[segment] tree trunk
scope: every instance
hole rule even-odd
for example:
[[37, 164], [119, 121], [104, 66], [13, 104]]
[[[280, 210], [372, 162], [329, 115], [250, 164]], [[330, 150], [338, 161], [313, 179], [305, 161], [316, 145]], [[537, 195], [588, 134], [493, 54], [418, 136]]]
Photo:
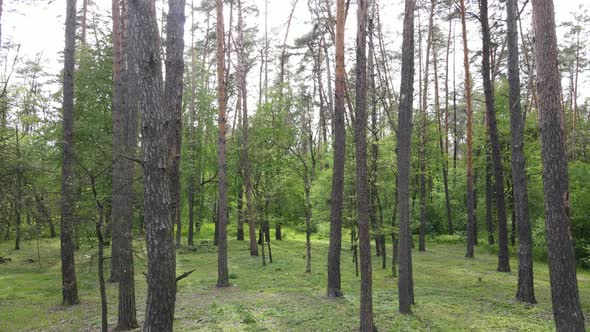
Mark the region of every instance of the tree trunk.
[[111, 269], [110, 282], [118, 282], [121, 268], [120, 257], [120, 250], [123, 242], [121, 226], [126, 222], [123, 218], [129, 203], [125, 201], [124, 190], [125, 185], [129, 185], [128, 179], [124, 178], [124, 159], [126, 152], [124, 148], [124, 124], [123, 97], [124, 99], [122, 76], [123, 69], [122, 30], [123, 22], [121, 16], [120, 0], [112, 0], [112, 69], [112, 107], [113, 113], [112, 156], [113, 160], [112, 173], [112, 189], [113, 187], [111, 217], [112, 221], [111, 228], [112, 232], [111, 251]]
[[368, 25], [369, 44], [368, 71], [369, 88], [368, 92], [371, 116], [370, 121], [371, 146], [370, 157], [369, 186], [370, 196], [371, 222], [375, 230], [376, 256], [382, 256], [382, 267], [386, 261], [386, 255], [384, 237], [382, 230], [383, 226], [382, 219], [382, 213], [378, 214], [380, 208], [377, 182], [378, 170], [377, 166], [379, 150], [379, 130], [377, 120], [378, 113], [377, 106], [377, 100], [375, 80], [375, 65], [374, 61], [375, 55], [375, 50], [373, 38], [374, 30], [374, 21], [376, 6], [373, 2], [372, 12], [369, 18]]
[[247, 100], [247, 55], [244, 43], [244, 28], [242, 8], [242, 0], [237, 0], [238, 10], [238, 43], [239, 55], [240, 87], [242, 98], [242, 132], [243, 138], [242, 157], [244, 177], [244, 183], [246, 194], [246, 216], [248, 224], [250, 244], [250, 256], [258, 256], [258, 249], [256, 241], [256, 226], [251, 175], [249, 155], [249, 132]]
[[227, 211], [227, 198], [226, 193], [227, 189], [226, 168], [226, 119], [226, 95], [224, 71], [225, 69], [224, 31], [223, 4], [223, 0], [217, 0], [217, 22], [216, 26], [217, 46], [217, 76], [218, 86], [217, 90], [218, 106], [218, 148], [217, 152], [218, 170], [218, 204], [217, 215], [219, 235], [218, 242], [218, 274], [217, 287], [229, 287], [228, 275], [227, 254], [227, 222], [228, 218]]
[[311, 228], [312, 208], [310, 196], [311, 185], [307, 179], [306, 180], [304, 185], [305, 187], [305, 198], [306, 210], [305, 208], [306, 216], [306, 273], [311, 273]]
[[429, 19], [426, 54], [424, 69], [422, 100], [422, 105], [420, 114], [419, 157], [420, 185], [420, 221], [419, 244], [419, 251], [425, 251], [426, 221], [426, 210], [427, 206], [426, 189], [426, 156], [428, 125], [428, 119], [427, 115], [428, 101], [429, 70], [430, 66], [430, 51], [432, 46], [434, 13], [436, 4], [435, 0], [431, 0], [431, 5]]
[[164, 92], [164, 102], [165, 112], [169, 118], [166, 127], [169, 164], [170, 171], [169, 172], [171, 196], [171, 213], [173, 220], [176, 224], [176, 247], [180, 247], [182, 226], [181, 219], [181, 193], [180, 170], [180, 159], [182, 131], [182, 104], [183, 82], [184, 60], [184, 35], [185, 13], [185, 0], [170, 0], [167, 18], [166, 33], [166, 50], [165, 63], [166, 77]]
[[82, 30], [81, 35], [81, 42], [83, 45], [86, 44], [86, 38], [87, 32], [86, 34], [87, 28], [87, 23], [88, 1], [90, 0], [82, 0], [83, 4], [82, 9], [82, 19], [81, 26]]
[[[112, 180], [114, 190], [111, 213], [114, 229], [119, 235], [113, 234], [113, 247], [117, 246], [119, 266], [115, 269], [116, 277], [119, 282], [118, 313], [117, 330], [129, 330], [137, 327], [135, 295], [134, 288], [133, 243], [133, 210], [134, 195], [133, 180], [135, 176], [135, 166], [132, 160], [136, 155], [139, 93], [138, 88], [136, 41], [135, 37], [137, 33], [132, 27], [135, 17], [128, 13], [128, 1], [121, 1], [121, 16], [116, 25], [113, 21], [113, 28], [117, 27], [121, 35], [118, 39], [120, 50], [119, 58], [120, 82], [114, 88], [120, 88], [119, 93], [113, 92], [120, 100], [118, 115], [119, 121], [113, 129], [113, 143], [115, 139], [115, 130], [118, 130], [119, 155], [115, 156]], [[112, 13], [116, 13], [116, 9], [114, 4]], [[117, 244], [114, 243], [114, 238], [118, 240]], [[127, 64], [126, 68], [123, 63]]]
[[375, 331], [373, 318], [372, 299], [372, 277], [370, 231], [369, 227], [370, 201], [367, 174], [367, 144], [366, 133], [367, 113], [366, 109], [367, 81], [366, 31], [367, 25], [367, 0], [358, 0], [357, 23], [356, 56], [356, 82], [355, 86], [356, 96], [354, 129], [356, 148], [356, 181], [357, 205], [359, 228], [359, 240], [361, 283], [360, 308], [360, 331]]
[[346, 131], [344, 120], [345, 106], [344, 102], [345, 92], [344, 43], [345, 5], [344, 0], [337, 0], [336, 25], [336, 38], [335, 101], [333, 121], [334, 137], [333, 150], [334, 148], [333, 167], [330, 219], [330, 241], [328, 259], [328, 280], [327, 293], [328, 297], [341, 297], [343, 294], [341, 288], [340, 261], [342, 234], [342, 219], [344, 188], [345, 149]]
[[62, 276], [62, 304], [67, 305], [73, 305], [79, 303], [75, 268], [74, 250], [75, 250], [73, 226], [74, 218], [75, 193], [74, 166], [75, 151], [73, 138], [74, 112], [74, 85], [76, 22], [76, 0], [67, 0], [66, 17], [66, 31], [64, 55], [63, 103], [63, 150], [61, 192], [61, 232], [60, 236], [61, 248]]
[[14, 197], [15, 215], [15, 225], [16, 229], [15, 246], [15, 250], [20, 250], [21, 231], [22, 215], [22, 200], [23, 171], [23, 167], [21, 163], [20, 143], [18, 126], [17, 124], [15, 133], [16, 141], [16, 156], [17, 160], [16, 169], [16, 181]]
[[570, 230], [569, 201], [567, 160], [564, 136], [564, 120], [559, 97], [560, 85], [556, 31], [553, 1], [549, 0], [534, 0], [533, 5], [533, 22], [538, 80], [538, 96], [542, 150], [546, 233], [547, 241], [550, 278], [554, 318], [557, 331], [584, 331], [584, 318], [579, 298], [576, 275], [576, 264]]
[[480, 0], [480, 19], [482, 27], [482, 71], [486, 109], [492, 153], [492, 157], [494, 172], [496, 202], [498, 222], [498, 266], [497, 270], [500, 272], [510, 272], [508, 245], [508, 237], [505, 194], [504, 187], [504, 178], [501, 151], [497, 126], [495, 106], [494, 103], [494, 93], [492, 83], [490, 60], [490, 31], [488, 19], [488, 0]]
[[132, 34], [135, 41], [134, 53], [137, 57], [140, 106], [142, 113], [142, 135], [144, 194], [144, 214], [148, 262], [147, 279], [147, 295], [144, 331], [171, 331], [173, 326], [176, 290], [175, 272], [176, 266], [173, 232], [174, 226], [170, 208], [171, 196], [169, 176], [169, 151], [167, 145], [168, 134], [164, 125], [169, 118], [164, 109], [162, 69], [159, 35], [154, 2], [129, 0], [130, 30], [134, 30]]
[[194, 0], [191, 0], [190, 9], [191, 7], [191, 39], [190, 52], [191, 56], [190, 77], [190, 95], [189, 136], [190, 162], [191, 168], [189, 179], [188, 197], [189, 213], [189, 226], [187, 240], [187, 244], [190, 248], [194, 247], [194, 225], [195, 189], [195, 181], [200, 179], [194, 175], [197, 167], [198, 167], [196, 154], [197, 152], [195, 127], [196, 115], [196, 107], [195, 103], [196, 95], [196, 54], [194, 36], [195, 25], [194, 16]]
[[398, 245], [399, 267], [398, 293], [399, 299], [399, 311], [403, 314], [411, 314], [412, 294], [411, 287], [412, 283], [411, 278], [411, 246], [409, 188], [410, 166], [410, 158], [412, 127], [412, 116], [414, 69], [414, 22], [415, 0], [406, 0], [403, 24], [402, 59], [399, 113], [398, 121], [397, 172], [398, 185], [397, 189], [399, 218], [399, 241]]
[[488, 236], [488, 245], [495, 245], [494, 237], [495, 229], [493, 221], [493, 212], [492, 208], [493, 198], [493, 191], [494, 191], [491, 178], [492, 176], [490, 152], [488, 147], [486, 147], [486, 151], [485, 172], [485, 212], [486, 224]]
[[[441, 154], [441, 166], [443, 178], [443, 183], [445, 198], [445, 203], [447, 218], [447, 231], [449, 234], [453, 234], [453, 229], [450, 196], [448, 182], [448, 171], [447, 150], [443, 136], [447, 135], [443, 132], [442, 117], [440, 108], [439, 91], [438, 63], [437, 54], [433, 43], [433, 63], [434, 71], [435, 111], [437, 119], [437, 123], [439, 146]], [[448, 99], [447, 101], [447, 107], [448, 105]]]
[[532, 239], [531, 228], [528, 206], [528, 196], [526, 178], [526, 161], [524, 151], [524, 123], [521, 109], [520, 92], [519, 57], [517, 24], [518, 0], [507, 0], [506, 8], [507, 14], [508, 73], [510, 88], [510, 95], [511, 147], [512, 156], [511, 161], [513, 185], [514, 211], [517, 225], [519, 246], [518, 251], [518, 282], [516, 298], [517, 300], [532, 304], [536, 303], [534, 292], [533, 273]]
[[467, 171], [467, 210], [468, 214], [467, 223], [467, 246], [466, 257], [472, 258], [474, 255], [474, 249], [476, 233], [475, 228], [475, 207], [474, 190], [473, 167], [473, 139], [472, 135], [473, 118], [470, 71], [469, 66], [469, 52], [467, 44], [466, 11], [464, 1], [465, 0], [460, 0], [460, 6], [462, 29], [464, 63], [465, 85], [466, 108], [467, 114]]

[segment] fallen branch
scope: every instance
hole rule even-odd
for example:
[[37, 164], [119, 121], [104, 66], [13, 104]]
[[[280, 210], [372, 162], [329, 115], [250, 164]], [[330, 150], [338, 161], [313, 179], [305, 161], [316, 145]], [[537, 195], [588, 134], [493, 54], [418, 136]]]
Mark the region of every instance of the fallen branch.
[[176, 282], [177, 282], [187, 277], [195, 271], [197, 269], [195, 269], [185, 272], [179, 276], [177, 277], [176, 278]]

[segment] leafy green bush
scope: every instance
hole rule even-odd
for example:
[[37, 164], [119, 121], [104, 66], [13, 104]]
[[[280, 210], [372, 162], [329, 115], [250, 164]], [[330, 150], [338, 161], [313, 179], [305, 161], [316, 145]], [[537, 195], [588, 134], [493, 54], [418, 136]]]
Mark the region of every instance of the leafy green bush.
[[437, 243], [441, 243], [458, 244], [466, 242], [464, 236], [457, 234], [450, 235], [446, 234], [442, 234], [435, 237], [433, 237], [433, 241]]

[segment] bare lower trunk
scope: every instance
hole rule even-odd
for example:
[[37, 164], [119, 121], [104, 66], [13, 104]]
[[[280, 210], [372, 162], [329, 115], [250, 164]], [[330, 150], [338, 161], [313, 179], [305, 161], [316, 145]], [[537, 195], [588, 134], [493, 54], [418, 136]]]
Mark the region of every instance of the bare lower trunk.
[[166, 46], [165, 67], [166, 73], [165, 78], [164, 103], [165, 111], [168, 117], [167, 128], [167, 136], [169, 173], [171, 196], [172, 199], [171, 210], [173, 221], [176, 225], [176, 247], [180, 246], [182, 226], [181, 219], [181, 193], [180, 170], [180, 159], [182, 131], [182, 103], [184, 60], [184, 47], [185, 0], [170, 0], [168, 9], [166, 30], [167, 34], [166, 39]]
[[244, 177], [244, 182], [246, 198], [246, 216], [248, 224], [249, 233], [250, 253], [251, 256], [258, 256], [258, 249], [256, 241], [256, 227], [254, 207], [253, 196], [253, 190], [251, 180], [251, 175], [249, 155], [249, 132], [247, 100], [247, 56], [244, 44], [243, 17], [241, 0], [237, 0], [238, 12], [238, 39], [239, 61], [239, 80], [242, 99], [242, 132], [243, 138], [242, 157]]
[[359, 245], [361, 276], [360, 317], [360, 331], [373, 331], [375, 327], [373, 318], [372, 299], [372, 277], [370, 231], [370, 201], [367, 174], [367, 145], [366, 132], [367, 112], [366, 97], [367, 93], [366, 42], [367, 12], [367, 0], [358, 0], [357, 20], [356, 77], [356, 87], [355, 124], [354, 128], [356, 151], [356, 177], [357, 211], [359, 226]]
[[341, 288], [340, 261], [342, 230], [342, 213], [343, 207], [344, 185], [345, 143], [346, 136], [344, 120], [345, 106], [344, 107], [345, 89], [344, 46], [344, 25], [345, 7], [344, 0], [337, 0], [336, 37], [335, 103], [333, 120], [334, 136], [334, 155], [332, 185], [331, 202], [330, 227], [330, 242], [328, 258], [328, 280], [327, 293], [328, 297], [339, 297], [343, 295]]
[[412, 124], [413, 87], [414, 75], [414, 18], [415, 0], [406, 0], [403, 24], [402, 61], [399, 113], [398, 142], [397, 151], [398, 169], [397, 176], [398, 182], [397, 193], [398, 197], [397, 201], [399, 214], [399, 239], [398, 246], [399, 268], [398, 292], [400, 313], [405, 314], [411, 313], [412, 296], [411, 287], [411, 247], [410, 218], [409, 189], [410, 167], [410, 152], [411, 146]]
[[218, 234], [218, 272], [217, 287], [229, 287], [227, 257], [227, 222], [228, 218], [227, 213], [227, 198], [226, 193], [227, 189], [226, 168], [226, 95], [224, 71], [225, 70], [224, 47], [224, 38], [223, 0], [217, 0], [217, 77], [218, 89], [217, 93], [218, 103], [218, 128], [217, 156], [218, 172], [218, 204], [217, 208]]
[[516, 298], [517, 300], [532, 304], [536, 303], [534, 292], [533, 271], [532, 241], [531, 226], [528, 205], [528, 196], [526, 178], [526, 161], [524, 151], [524, 123], [521, 109], [520, 92], [519, 53], [517, 25], [518, 5], [518, 0], [507, 0], [506, 6], [507, 16], [508, 73], [510, 88], [510, 95], [511, 147], [512, 156], [511, 160], [513, 187], [514, 211], [518, 233], [518, 282]]
[[119, 142], [121, 146], [118, 150], [120, 154], [116, 157], [118, 177], [115, 176], [115, 168], [113, 168], [113, 186], [117, 188], [113, 196], [111, 215], [113, 219], [113, 224], [117, 223], [116, 229], [119, 233], [117, 246], [119, 257], [116, 277], [119, 283], [118, 312], [117, 330], [129, 330], [137, 327], [135, 295], [134, 288], [133, 236], [134, 196], [133, 180], [135, 176], [135, 166], [132, 160], [136, 155], [139, 100], [138, 99], [139, 94], [137, 82], [137, 64], [135, 31], [132, 27], [134, 23], [134, 16], [128, 14], [128, 1], [123, 1], [121, 8], [121, 22], [119, 26], [121, 30], [121, 61], [126, 64], [121, 74], [121, 82], [122, 102], [120, 112]]
[[538, 80], [537, 85], [538, 91], [543, 170], [546, 233], [548, 250], [548, 255], [553, 311], [557, 331], [585, 331], [584, 318], [580, 302], [576, 276], [576, 264], [571, 237], [570, 226], [567, 160], [564, 135], [564, 122], [559, 93], [560, 89], [560, 78], [558, 68], [558, 55], [554, 9], [552, 0], [534, 0], [533, 5], [533, 24], [535, 39], [535, 54], [537, 66]]
[[75, 267], [74, 252], [75, 248], [74, 239], [74, 205], [75, 191], [74, 168], [74, 143], [73, 139], [74, 111], [74, 78], [75, 62], [74, 58], [75, 50], [76, 6], [76, 0], [68, 0], [66, 11], [66, 29], [64, 59], [63, 100], [63, 148], [61, 194], [61, 231], [60, 235], [61, 247], [62, 279], [62, 304], [67, 305], [79, 304]]
[[310, 195], [311, 185], [306, 179], [305, 188], [305, 200], [306, 208], [305, 207], [306, 218], [306, 273], [311, 273], [311, 238], [310, 240], [311, 232], [311, 228], [312, 208]]
[[509, 272], [510, 270], [508, 247], [508, 235], [505, 197], [504, 186], [504, 176], [500, 144], [496, 118], [496, 114], [492, 81], [490, 61], [490, 46], [491, 42], [488, 18], [488, 0], [480, 0], [480, 20], [482, 27], [482, 39], [483, 43], [482, 50], [482, 71], [486, 109], [492, 153], [492, 157], [494, 173], [496, 202], [498, 222], [498, 266], [497, 270], [500, 272]]
[[138, 28], [132, 35], [135, 40], [135, 52], [138, 63], [140, 108], [142, 112], [142, 135], [144, 194], [144, 214], [148, 263], [147, 276], [147, 295], [144, 331], [172, 331], [173, 325], [176, 290], [175, 272], [176, 268], [173, 232], [174, 228], [174, 221], [170, 211], [171, 196], [168, 165], [167, 131], [163, 124], [169, 119], [163, 108], [163, 84], [159, 34], [154, 3], [135, 0], [129, 0], [130, 21], [136, 23], [130, 25], [130, 29]]
[[473, 139], [472, 135], [473, 118], [470, 71], [469, 66], [469, 52], [467, 44], [466, 12], [464, 0], [460, 0], [460, 6], [462, 29], [464, 63], [465, 85], [465, 90], [467, 118], [467, 164], [466, 162], [467, 168], [466, 174], [467, 178], [467, 227], [467, 244], [466, 257], [470, 258], [474, 257], [474, 248], [476, 235], [475, 224], [475, 206], [474, 189], [473, 166]]

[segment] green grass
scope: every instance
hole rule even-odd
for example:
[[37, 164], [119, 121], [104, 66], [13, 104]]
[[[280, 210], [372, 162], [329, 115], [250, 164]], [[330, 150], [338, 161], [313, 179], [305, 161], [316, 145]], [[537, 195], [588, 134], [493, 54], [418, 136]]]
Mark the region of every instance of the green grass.
[[[182, 249], [177, 252], [177, 274], [196, 268], [196, 272], [179, 282], [175, 316], [175, 331], [352, 331], [358, 328], [360, 279], [354, 276], [354, 267], [346, 239], [342, 257], [343, 299], [330, 300], [325, 297], [327, 240], [314, 238], [312, 242], [312, 274], [305, 274], [305, 244], [303, 235], [286, 229], [286, 240], [272, 242], [274, 263], [262, 267], [260, 258], [250, 258], [247, 242], [236, 241], [233, 234], [229, 243], [229, 266], [232, 286], [226, 289], [216, 289], [216, 249], [209, 240], [196, 251]], [[507, 331], [554, 331], [547, 264], [535, 263], [535, 290], [539, 304], [532, 306], [516, 302], [514, 298], [517, 276], [517, 260], [511, 257], [512, 273], [496, 273], [496, 257], [484, 248], [476, 248], [476, 259], [465, 259], [463, 244], [429, 240], [426, 252], [413, 251], [415, 292], [416, 302], [412, 315], [402, 316], [397, 311], [397, 284], [389, 269], [381, 270], [379, 258], [373, 256], [373, 302], [376, 325], [382, 331], [447, 331], [470, 330]], [[61, 287], [59, 253], [59, 240], [43, 239], [39, 243], [40, 262], [38, 262], [37, 241], [23, 241], [20, 252], [12, 250], [13, 242], [0, 244], [0, 256], [10, 257], [12, 261], [0, 265], [0, 331], [40, 330], [47, 331], [87, 331], [100, 329], [100, 306], [96, 268], [96, 248], [81, 248], [76, 255], [78, 285], [82, 304], [71, 307], [61, 306]], [[145, 254], [140, 252], [136, 255], [138, 320], [142, 320], [145, 307]], [[590, 272], [578, 271], [578, 280], [585, 316], [590, 318]], [[109, 327], [115, 327], [117, 307], [117, 286], [108, 283]], [[135, 248], [142, 248], [142, 242], [138, 241]], [[208, 240], [200, 237], [195, 243]], [[210, 240], [210, 228], [205, 233]]]

